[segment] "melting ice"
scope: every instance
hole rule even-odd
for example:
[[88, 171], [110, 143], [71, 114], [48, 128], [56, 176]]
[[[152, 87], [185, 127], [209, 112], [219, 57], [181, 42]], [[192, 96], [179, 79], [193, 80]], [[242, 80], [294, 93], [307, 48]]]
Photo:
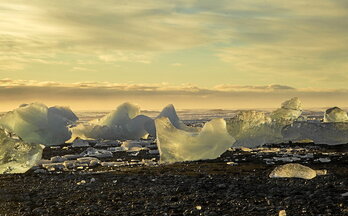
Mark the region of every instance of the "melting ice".
[[208, 159], [214, 159], [218, 157], [234, 144], [235, 140], [229, 135], [226, 129], [226, 122], [222, 119], [214, 119], [206, 123], [200, 132], [189, 132], [175, 127], [167, 117], [163, 117], [155, 120], [157, 135], [157, 144], [159, 149], [161, 162], [171, 163], [175, 162]]

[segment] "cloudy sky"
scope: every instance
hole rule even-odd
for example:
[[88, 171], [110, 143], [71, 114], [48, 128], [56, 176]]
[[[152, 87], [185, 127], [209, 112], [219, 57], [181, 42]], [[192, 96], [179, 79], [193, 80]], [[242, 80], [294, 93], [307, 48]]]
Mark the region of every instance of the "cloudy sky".
[[274, 107], [288, 97], [299, 96], [306, 107], [335, 106], [348, 106], [348, 2], [344, 0], [295, 0], [291, 1], [279, 0], [180, 0], [114, 1], [76, 0], [72, 1], [62, 0], [0, 0], [0, 97], [1, 101], [0, 110], [12, 109], [22, 103], [39, 101], [50, 104], [63, 104], [78, 109], [111, 109], [125, 100], [137, 103], [147, 109], [157, 109], [172, 102], [181, 108], [217, 108]]

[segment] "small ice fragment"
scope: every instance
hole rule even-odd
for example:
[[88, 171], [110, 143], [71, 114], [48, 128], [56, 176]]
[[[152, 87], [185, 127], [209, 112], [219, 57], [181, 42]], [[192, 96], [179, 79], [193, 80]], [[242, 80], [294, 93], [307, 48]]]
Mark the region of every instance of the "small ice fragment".
[[281, 210], [280, 212], [279, 210], [279, 216], [286, 216], [286, 211], [285, 210]]
[[88, 147], [90, 146], [88, 141], [80, 139], [81, 138], [77, 138], [73, 141], [72, 146], [73, 147]]
[[344, 192], [346, 193], [341, 194], [342, 197], [348, 197], [348, 192]]
[[44, 169], [36, 169], [34, 172], [34, 173], [41, 174], [47, 173], [48, 172]]
[[320, 158], [317, 160], [323, 163], [326, 163], [331, 162], [331, 159], [329, 158]]
[[121, 152], [126, 150], [122, 147], [110, 147], [106, 149], [109, 151], [114, 152]]
[[53, 156], [55, 157], [51, 157], [50, 161], [53, 163], [57, 163], [66, 161], [67, 159], [68, 158], [64, 158], [60, 156]]
[[226, 163], [226, 164], [231, 166], [235, 166], [239, 164], [231, 161], [229, 162]]
[[121, 145], [123, 143], [117, 140], [102, 140], [104, 141], [100, 141], [93, 146], [96, 147], [117, 147]]
[[270, 174], [269, 177], [272, 178], [294, 178], [311, 179], [315, 178], [317, 175], [317, 174], [316, 170], [314, 170], [306, 166], [296, 163], [289, 163], [291, 164], [287, 164], [276, 167]]
[[245, 152], [251, 152], [253, 150], [251, 148], [243, 147], [240, 148], [240, 149]]
[[86, 181], [84, 180], [79, 181], [81, 182], [77, 182], [77, 186], [78, 185], [86, 184]]
[[139, 155], [139, 151], [135, 151], [137, 152], [130, 153], [130, 156], [138, 156]]
[[74, 160], [82, 156], [79, 155], [67, 154], [68, 155], [63, 155], [62, 158], [64, 158], [68, 160]]
[[124, 166], [128, 164], [125, 162], [101, 162], [101, 166], [106, 167], [115, 167]]
[[90, 147], [88, 148], [80, 154], [82, 156], [87, 157], [85, 156], [93, 157], [102, 158], [113, 157], [113, 153], [107, 150], [100, 149], [96, 149], [92, 147]]
[[321, 170], [316, 170], [317, 175], [327, 175], [327, 170], [325, 169]]
[[42, 167], [49, 171], [53, 171], [60, 170], [64, 169], [65, 167], [63, 163], [49, 163], [47, 164], [42, 164]]

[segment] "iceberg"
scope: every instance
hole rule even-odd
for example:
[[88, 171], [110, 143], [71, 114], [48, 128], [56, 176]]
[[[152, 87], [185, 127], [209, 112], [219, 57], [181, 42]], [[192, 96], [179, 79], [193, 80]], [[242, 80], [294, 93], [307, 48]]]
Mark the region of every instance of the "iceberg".
[[43, 146], [39, 144], [29, 144], [23, 141], [18, 137], [14, 136], [13, 134], [9, 133], [4, 130], [0, 129], [0, 174], [19, 173], [23, 173], [30, 169], [31, 167], [36, 165], [40, 160], [42, 156]]
[[168, 117], [162, 117], [155, 120], [157, 135], [157, 143], [160, 155], [160, 161], [163, 163], [168, 163], [197, 160], [208, 159], [214, 159], [218, 157], [234, 144], [235, 140], [229, 135], [226, 129], [226, 122], [222, 119], [214, 119], [206, 123], [200, 132], [190, 132], [176, 128], [172, 123]]
[[332, 107], [334, 108], [327, 109], [324, 114], [324, 122], [348, 122], [348, 117], [347, 113], [338, 107]]
[[290, 124], [300, 116], [302, 112], [301, 103], [298, 98], [293, 98], [289, 100], [282, 103], [281, 108], [274, 111], [269, 114], [264, 112], [258, 111], [243, 111], [238, 113], [235, 117], [226, 120], [227, 124], [227, 129], [231, 136], [233, 136], [236, 140], [235, 146], [254, 147], [262, 145], [268, 143], [274, 143], [283, 141], [282, 130], [283, 127]]
[[318, 175], [322, 175], [326, 174], [326, 170], [314, 170], [309, 167], [296, 163], [292, 163], [288, 164], [285, 164], [277, 167], [270, 173], [269, 177], [272, 178], [300, 178], [309, 180], [314, 178]]
[[111, 112], [105, 116], [100, 119], [90, 121], [86, 124], [80, 124], [73, 128], [71, 130], [73, 134], [72, 138], [79, 137], [85, 139], [102, 139], [106, 140], [123, 139], [134, 139], [147, 138], [148, 134], [147, 130], [145, 125], [151, 125], [152, 119], [144, 115], [140, 115], [140, 108], [137, 106], [130, 103], [124, 103], [117, 107], [116, 110]]
[[49, 145], [56, 145], [61, 144], [70, 139], [71, 133], [68, 128], [68, 126], [74, 123], [78, 119], [74, 113], [70, 109], [66, 107], [61, 107], [57, 106], [49, 108], [43, 104], [37, 103], [28, 104], [22, 105], [18, 108], [5, 114], [0, 120], [0, 127], [15, 133], [22, 138], [25, 142], [30, 143]]

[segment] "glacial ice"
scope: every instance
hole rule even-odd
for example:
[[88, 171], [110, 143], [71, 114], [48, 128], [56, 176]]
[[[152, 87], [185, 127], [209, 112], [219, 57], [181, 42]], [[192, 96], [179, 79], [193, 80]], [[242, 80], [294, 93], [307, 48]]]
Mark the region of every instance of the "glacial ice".
[[294, 178], [311, 179], [315, 178], [317, 175], [317, 171], [310, 168], [306, 166], [296, 163], [288, 163], [290, 164], [285, 164], [277, 167], [270, 173], [269, 177], [272, 178]]
[[116, 110], [111, 112], [105, 116], [100, 119], [95, 120], [91, 121], [86, 124], [80, 124], [75, 127], [71, 129], [74, 137], [79, 137], [83, 139], [105, 139], [109, 140], [118, 139], [136, 139], [145, 138], [148, 136], [148, 132], [146, 131], [145, 126], [153, 121], [152, 119], [146, 116], [140, 115], [140, 109], [138, 106], [128, 103], [124, 103], [117, 107]]
[[162, 117], [155, 120], [157, 135], [157, 143], [160, 154], [160, 162], [169, 163], [185, 161], [189, 161], [205, 159], [214, 159], [218, 157], [234, 144], [235, 140], [229, 135], [226, 129], [226, 122], [222, 119], [214, 119], [206, 123], [200, 132], [190, 132], [176, 128], [167, 117]]
[[338, 107], [332, 107], [334, 108], [327, 109], [325, 113], [324, 114], [324, 122], [348, 122], [348, 116], [346, 112]]
[[289, 100], [282, 103], [281, 108], [278, 109], [269, 114], [259, 111], [243, 111], [238, 113], [235, 117], [226, 120], [227, 126], [228, 131], [236, 140], [235, 146], [254, 147], [262, 145], [268, 143], [274, 143], [281, 142], [283, 139], [281, 132], [283, 127], [290, 124], [300, 116], [302, 112], [301, 103], [298, 98], [293, 98]]
[[61, 107], [57, 106], [49, 108], [43, 104], [37, 103], [28, 104], [22, 105], [18, 108], [5, 114], [0, 120], [0, 127], [1, 127], [15, 133], [22, 138], [25, 142], [30, 143], [42, 144], [47, 145], [56, 145], [61, 144], [70, 139], [71, 133], [68, 128], [68, 126], [76, 121], [77, 119], [76, 115], [67, 107]]
[[[190, 132], [197, 132], [201, 129], [199, 128], [187, 126], [185, 123], [182, 122], [178, 116], [174, 106], [173, 104], [168, 104], [167, 106], [163, 108], [161, 112], [156, 118], [156, 119], [164, 117], [167, 117], [173, 126], [178, 129]], [[149, 120], [145, 126], [145, 128], [149, 133], [152, 137], [156, 137], [156, 130], [155, 123], [154, 121], [150, 122]]]
[[317, 144], [326, 144], [331, 145], [344, 144], [348, 144], [348, 122], [329, 122], [325, 123], [317, 122], [294, 122], [293, 124], [285, 126], [282, 130], [282, 134], [285, 141], [311, 140]]
[[19, 173], [23, 173], [30, 169], [30, 168], [38, 163], [41, 158], [42, 154], [43, 148], [40, 144], [29, 144], [23, 141], [19, 138], [12, 135], [4, 130], [0, 129], [0, 174]]

